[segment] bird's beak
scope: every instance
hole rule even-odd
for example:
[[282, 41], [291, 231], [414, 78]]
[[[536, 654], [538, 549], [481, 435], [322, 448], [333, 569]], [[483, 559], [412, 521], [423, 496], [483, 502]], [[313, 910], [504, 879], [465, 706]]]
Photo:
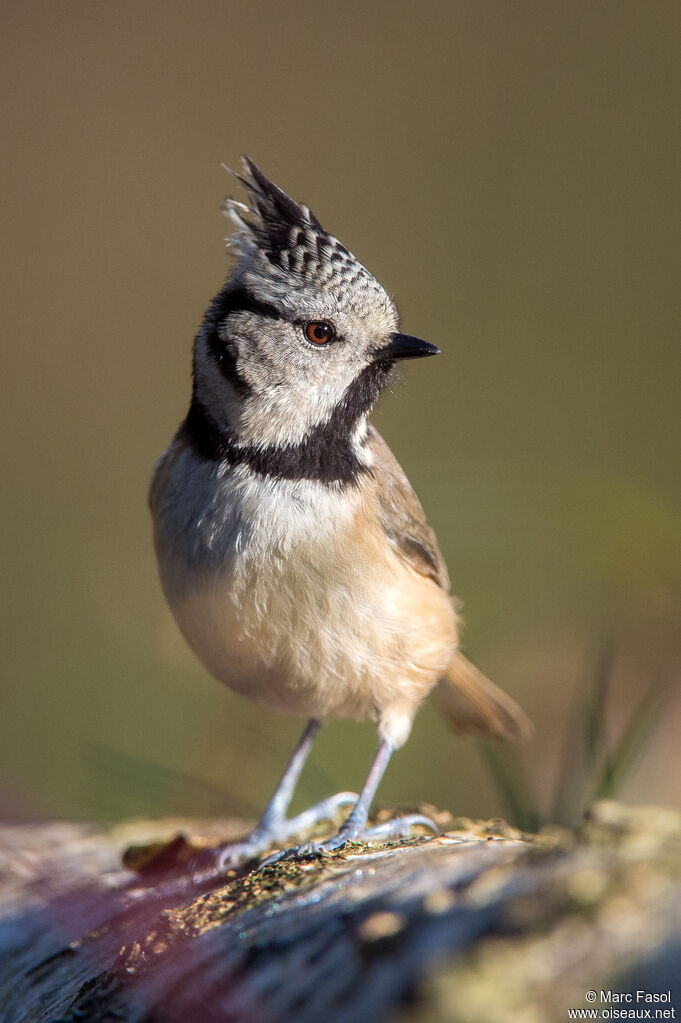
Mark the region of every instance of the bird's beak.
[[440, 349], [428, 342], [406, 334], [395, 333], [390, 336], [388, 343], [380, 348], [374, 350], [372, 361], [377, 362], [391, 361], [412, 358], [421, 358], [440, 354]]

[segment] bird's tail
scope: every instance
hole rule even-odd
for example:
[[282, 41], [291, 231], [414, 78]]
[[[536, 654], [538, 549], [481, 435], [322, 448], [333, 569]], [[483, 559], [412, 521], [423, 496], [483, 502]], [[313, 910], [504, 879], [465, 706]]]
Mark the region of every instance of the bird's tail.
[[482, 737], [509, 740], [525, 740], [532, 734], [533, 728], [531, 721], [515, 701], [483, 675], [463, 654], [457, 651], [444, 675], [433, 692], [434, 700], [456, 731], [477, 735]]

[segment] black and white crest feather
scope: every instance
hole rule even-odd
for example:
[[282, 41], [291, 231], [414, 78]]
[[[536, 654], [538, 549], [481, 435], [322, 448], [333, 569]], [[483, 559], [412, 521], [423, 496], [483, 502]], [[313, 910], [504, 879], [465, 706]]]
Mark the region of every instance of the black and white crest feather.
[[361, 278], [373, 281], [372, 276], [337, 238], [329, 234], [306, 205], [293, 200], [280, 188], [268, 179], [253, 161], [244, 156], [242, 174], [234, 174], [248, 191], [250, 206], [231, 198], [226, 200], [224, 210], [239, 230], [228, 242], [236, 247], [240, 260], [254, 263], [261, 272], [283, 273], [326, 286], [332, 285], [335, 278], [344, 288]]

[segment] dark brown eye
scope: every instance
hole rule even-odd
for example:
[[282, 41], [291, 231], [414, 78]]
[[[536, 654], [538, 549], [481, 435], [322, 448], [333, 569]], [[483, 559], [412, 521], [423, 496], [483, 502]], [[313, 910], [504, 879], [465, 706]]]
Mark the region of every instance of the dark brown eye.
[[335, 333], [334, 328], [330, 323], [323, 321], [311, 321], [305, 325], [304, 330], [306, 338], [314, 344], [320, 346], [324, 345], [335, 339]]

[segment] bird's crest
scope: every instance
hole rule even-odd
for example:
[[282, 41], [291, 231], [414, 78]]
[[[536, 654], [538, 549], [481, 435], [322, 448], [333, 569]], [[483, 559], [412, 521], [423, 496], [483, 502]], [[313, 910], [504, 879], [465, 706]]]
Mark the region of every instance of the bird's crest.
[[243, 173], [232, 172], [248, 191], [249, 205], [230, 197], [225, 202], [223, 210], [237, 228], [237, 233], [228, 240], [228, 244], [235, 246], [241, 259], [255, 259], [263, 268], [263, 261], [271, 268], [304, 278], [324, 282], [335, 276], [344, 277], [346, 285], [355, 277], [372, 276], [337, 239], [328, 233], [307, 206], [294, 200], [268, 178], [250, 158], [243, 156]]

